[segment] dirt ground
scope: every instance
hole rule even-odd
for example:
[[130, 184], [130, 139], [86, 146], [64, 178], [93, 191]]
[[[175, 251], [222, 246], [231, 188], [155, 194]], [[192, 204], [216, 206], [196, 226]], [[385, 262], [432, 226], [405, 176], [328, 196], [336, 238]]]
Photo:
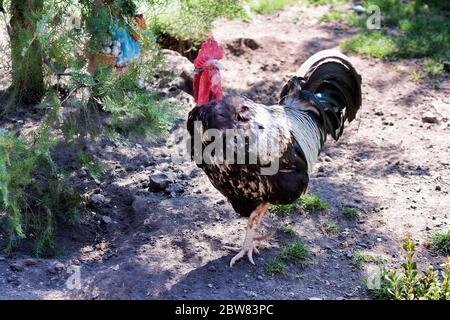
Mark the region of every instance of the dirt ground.
[[[244, 237], [245, 219], [237, 216], [225, 199], [212, 186], [203, 172], [189, 161], [179, 164], [171, 160], [178, 138], [174, 136], [156, 145], [140, 142], [126, 146], [115, 146], [105, 140], [99, 143], [97, 152], [108, 168], [102, 183], [98, 185], [79, 169], [72, 178], [90, 200], [90, 213], [78, 226], [59, 230], [60, 254], [54, 259], [34, 259], [26, 255], [26, 245], [11, 258], [0, 255], [0, 299], [312, 299], [372, 299], [364, 281], [374, 266], [366, 264], [359, 268], [352, 264], [354, 253], [361, 250], [382, 256], [388, 268], [399, 268], [402, 258], [400, 246], [403, 235], [409, 233], [419, 243], [417, 257], [420, 269], [432, 265], [438, 269], [445, 258], [433, 254], [422, 245], [432, 232], [449, 229], [450, 220], [450, 144], [449, 107], [450, 83], [448, 73], [437, 89], [427, 84], [410, 81], [410, 73], [419, 66], [415, 60], [384, 62], [349, 54], [363, 80], [363, 107], [357, 119], [347, 126], [339, 142], [328, 141], [310, 181], [309, 192], [320, 195], [330, 204], [330, 210], [312, 215], [298, 211], [288, 216], [268, 215], [265, 220], [266, 229], [277, 228], [289, 222], [298, 233], [295, 237], [278, 230], [274, 238], [262, 244], [254, 266], [244, 259], [230, 269], [229, 264], [233, 254], [222, 249], [222, 245], [240, 245]], [[250, 22], [234, 21], [217, 21], [213, 34], [226, 50], [223, 73], [224, 91], [244, 94], [261, 103], [275, 103], [283, 84], [310, 55], [322, 49], [337, 48], [341, 40], [350, 36], [356, 31], [344, 25], [320, 23], [318, 19], [326, 7], [309, 12], [305, 9], [290, 8], [280, 13], [257, 17]], [[264, 264], [277, 255], [282, 245], [297, 239], [308, 244], [312, 253], [306, 266], [288, 265], [287, 274], [270, 276], [265, 270]], [[174, 182], [163, 192], [149, 192], [149, 176], [165, 172]], [[70, 275], [66, 270], [73, 265], [80, 265], [81, 289], [69, 289], [66, 282]], [[345, 219], [340, 210], [343, 205], [353, 206], [364, 212], [358, 220]], [[332, 235], [324, 233], [322, 224], [334, 220], [339, 224], [339, 233]], [[435, 117], [438, 123], [427, 123], [422, 119], [425, 115]], [[61, 161], [71, 162], [69, 150]]]

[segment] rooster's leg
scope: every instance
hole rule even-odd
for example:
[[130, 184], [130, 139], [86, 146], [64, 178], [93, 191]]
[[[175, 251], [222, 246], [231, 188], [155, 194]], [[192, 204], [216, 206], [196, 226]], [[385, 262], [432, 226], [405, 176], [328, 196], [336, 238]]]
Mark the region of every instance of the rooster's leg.
[[249, 260], [253, 264], [255, 264], [253, 258], [253, 253], [259, 253], [253, 241], [259, 241], [271, 237], [273, 233], [263, 236], [256, 236], [256, 230], [259, 226], [265, 213], [266, 213], [270, 204], [261, 204], [253, 211], [248, 220], [246, 234], [245, 238], [244, 243], [241, 249], [226, 246], [225, 248], [229, 250], [238, 252], [238, 254], [231, 260], [230, 265], [232, 267], [236, 261], [247, 255]]

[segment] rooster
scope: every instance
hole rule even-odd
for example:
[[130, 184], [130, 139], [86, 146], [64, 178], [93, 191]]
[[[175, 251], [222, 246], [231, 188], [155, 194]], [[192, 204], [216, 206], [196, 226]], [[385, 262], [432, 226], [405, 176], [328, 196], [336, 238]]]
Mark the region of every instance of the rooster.
[[[361, 77], [350, 62], [348, 57], [336, 50], [324, 50], [315, 54], [306, 61], [292, 78], [282, 87], [279, 104], [270, 106], [259, 104], [243, 96], [235, 95], [223, 95], [221, 85], [220, 61], [223, 57], [223, 50], [215, 40], [211, 38], [203, 43], [195, 61], [194, 97], [197, 104], [188, 115], [187, 128], [191, 137], [191, 157], [195, 158], [197, 164], [206, 174], [212, 183], [228, 200], [237, 213], [248, 218], [244, 243], [240, 248], [224, 247], [237, 253], [230, 262], [230, 266], [246, 255], [251, 263], [255, 265], [252, 254], [259, 252], [254, 242], [271, 237], [273, 233], [262, 236], [257, 234], [263, 217], [271, 204], [290, 204], [307, 190], [310, 175], [328, 135], [337, 141], [343, 132], [345, 121], [352, 122], [361, 106]], [[222, 142], [223, 148], [217, 147], [209, 157], [204, 152], [216, 142]], [[238, 162], [237, 147], [243, 146], [244, 154], [244, 161]], [[268, 143], [267, 152], [258, 153], [260, 143]], [[276, 163], [276, 172], [263, 172], [268, 168], [268, 164]], [[225, 158], [224, 155], [230, 146], [233, 153]], [[233, 129], [239, 133], [231, 136], [226, 133]], [[256, 151], [256, 161], [250, 162], [251, 155]], [[199, 151], [194, 147], [197, 142], [201, 145]], [[210, 130], [216, 134], [210, 137]], [[224, 160], [217, 160], [220, 155]]]

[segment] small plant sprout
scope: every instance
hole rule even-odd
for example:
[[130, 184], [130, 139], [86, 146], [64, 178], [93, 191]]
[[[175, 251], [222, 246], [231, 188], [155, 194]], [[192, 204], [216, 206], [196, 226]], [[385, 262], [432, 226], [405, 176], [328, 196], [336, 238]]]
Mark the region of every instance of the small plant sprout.
[[321, 211], [325, 210], [329, 208], [329, 204], [324, 200], [318, 196], [316, 195], [309, 195], [305, 194], [300, 197], [300, 203], [303, 209], [307, 211], [312, 213], [313, 212]]
[[329, 207], [328, 203], [317, 195], [310, 195], [304, 194], [290, 204], [284, 205], [273, 205], [270, 210], [276, 214], [284, 215], [288, 215], [297, 209], [302, 209], [311, 213], [328, 209]]
[[386, 262], [384, 258], [378, 255], [369, 252], [363, 251], [355, 251], [353, 254], [352, 264], [357, 267], [360, 268], [362, 267], [364, 263], [382, 264]]
[[271, 275], [278, 274], [284, 274], [286, 271], [286, 267], [283, 261], [278, 257], [271, 260], [265, 264], [265, 268], [267, 273]]
[[339, 230], [339, 226], [337, 222], [335, 221], [329, 221], [331, 222], [326, 222], [322, 225], [323, 231], [325, 231], [326, 234], [336, 234]]
[[348, 219], [355, 219], [359, 218], [359, 217], [361, 213], [357, 208], [351, 207], [343, 207], [341, 211], [342, 211], [343, 216]]
[[297, 233], [292, 225], [288, 224], [285, 224], [280, 227], [280, 230], [289, 235], [293, 237], [297, 235]]
[[284, 246], [283, 247], [279, 256], [282, 260], [287, 261], [292, 261], [298, 264], [303, 265], [304, 265], [308, 256], [310, 252], [310, 251], [307, 245], [301, 242], [297, 241], [288, 244]]

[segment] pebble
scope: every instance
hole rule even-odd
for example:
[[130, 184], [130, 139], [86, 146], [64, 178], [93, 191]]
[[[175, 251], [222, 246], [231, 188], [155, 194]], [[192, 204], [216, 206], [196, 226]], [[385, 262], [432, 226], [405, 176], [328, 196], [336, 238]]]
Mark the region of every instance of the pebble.
[[422, 122], [426, 123], [435, 124], [439, 123], [438, 117], [432, 114], [428, 113], [429, 114], [425, 114], [422, 118]]
[[28, 266], [33, 266], [37, 264], [37, 261], [35, 259], [29, 258], [28, 260], [27, 258], [24, 262], [25, 265]]
[[91, 204], [96, 205], [102, 205], [109, 204], [111, 201], [112, 200], [108, 198], [101, 194], [95, 194], [91, 196], [90, 200]]
[[23, 270], [23, 266], [17, 263], [14, 263], [10, 265], [10, 269], [15, 272], [22, 272]]
[[158, 173], [160, 174], [154, 174], [150, 176], [149, 183], [149, 187], [150, 191], [158, 192], [159, 191], [164, 191], [169, 185], [172, 181], [167, 175], [163, 173]]
[[113, 220], [109, 217], [104, 215], [102, 216], [101, 217], [101, 221], [106, 224], [110, 224], [112, 221]]

